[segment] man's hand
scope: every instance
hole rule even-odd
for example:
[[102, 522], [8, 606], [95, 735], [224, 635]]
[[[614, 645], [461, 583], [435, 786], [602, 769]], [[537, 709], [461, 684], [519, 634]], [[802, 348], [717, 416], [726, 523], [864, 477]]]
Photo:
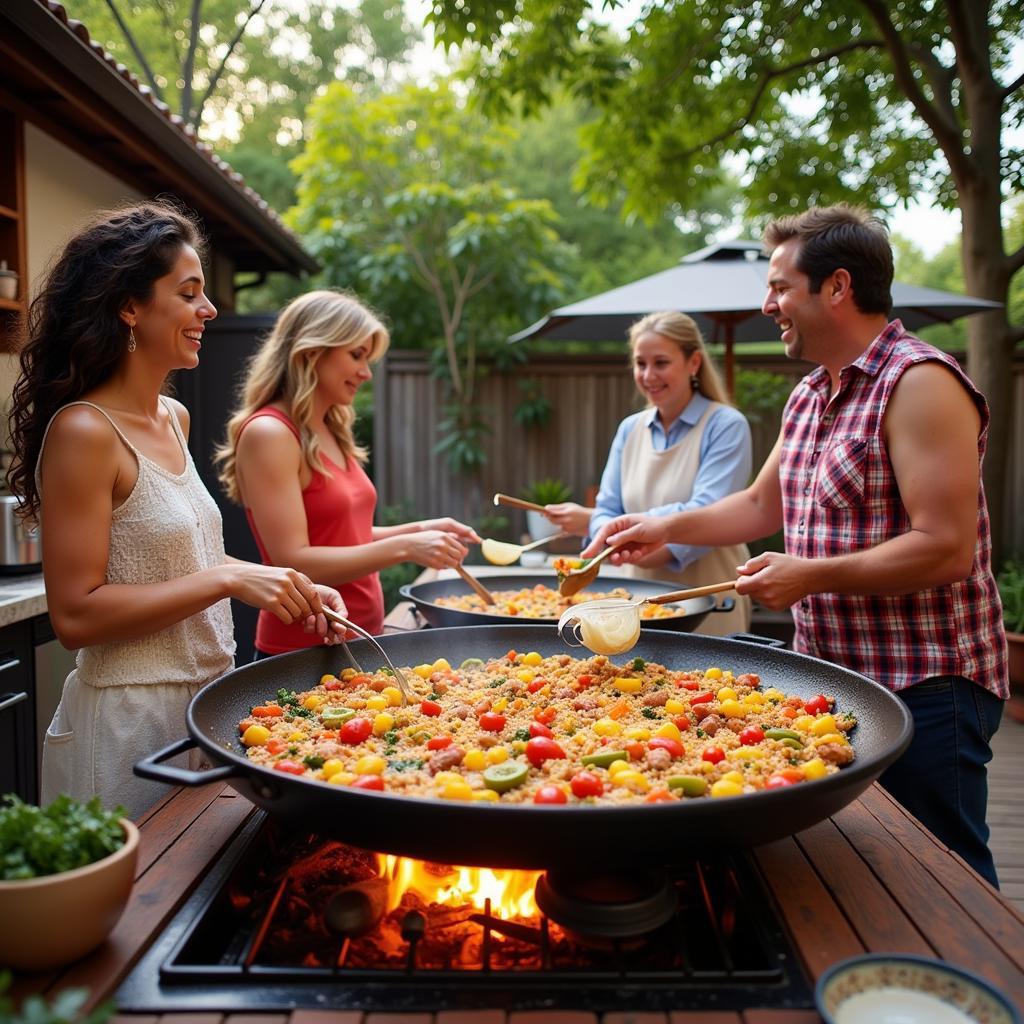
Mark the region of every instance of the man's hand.
[[591, 543], [581, 552], [582, 557], [592, 557], [608, 546], [614, 546], [618, 550], [607, 559], [614, 564], [636, 563], [651, 556], [666, 543], [667, 530], [664, 518], [640, 514], [631, 514], [618, 517], [603, 526], [598, 532]]
[[752, 558], [737, 568], [737, 593], [755, 598], [769, 609], [777, 610], [790, 607], [809, 594], [818, 591], [813, 580], [814, 568], [811, 560], [774, 552], [766, 552]]

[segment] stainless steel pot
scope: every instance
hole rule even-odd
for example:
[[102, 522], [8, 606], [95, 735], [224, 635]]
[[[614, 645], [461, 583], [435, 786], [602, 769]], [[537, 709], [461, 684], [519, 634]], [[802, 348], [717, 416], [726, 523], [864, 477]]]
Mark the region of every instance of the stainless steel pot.
[[37, 524], [24, 520], [16, 514], [21, 500], [13, 495], [0, 495], [0, 572], [5, 574], [32, 571], [38, 569], [41, 563], [41, 551], [40, 532]]

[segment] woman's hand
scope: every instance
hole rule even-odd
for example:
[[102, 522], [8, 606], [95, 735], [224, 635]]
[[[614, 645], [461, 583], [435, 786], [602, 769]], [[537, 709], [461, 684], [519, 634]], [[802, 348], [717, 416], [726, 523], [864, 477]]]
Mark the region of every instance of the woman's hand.
[[602, 527], [591, 542], [581, 553], [582, 557], [591, 558], [609, 545], [619, 549], [608, 558], [613, 564], [634, 563], [652, 555], [668, 541], [665, 517], [637, 514], [631, 514], [615, 518]]
[[234, 561], [226, 564], [224, 568], [229, 572], [228, 594], [244, 603], [272, 613], [287, 625], [306, 619], [311, 616], [322, 617], [322, 605], [320, 593], [308, 577], [295, 569], [261, 565], [249, 562]]
[[[341, 643], [346, 639], [347, 631], [345, 625], [329, 620], [322, 611], [318, 614], [307, 616], [304, 625], [304, 632], [314, 632], [322, 638], [324, 643], [330, 645]], [[314, 584], [314, 588], [320, 598], [322, 606], [331, 610], [344, 617], [348, 617], [347, 607], [337, 590], [326, 585]]]
[[440, 531], [451, 534], [459, 539], [463, 544], [480, 543], [481, 539], [473, 528], [449, 517], [420, 521], [409, 525], [421, 532]]
[[410, 560], [422, 566], [437, 569], [454, 567], [462, 563], [468, 553], [468, 548], [452, 533], [441, 530], [428, 530], [418, 533], [410, 534], [405, 537], [405, 552], [404, 559]]
[[553, 523], [557, 525], [564, 531], [577, 536], [585, 536], [588, 531], [591, 517], [594, 511], [593, 507], [586, 507], [573, 502], [564, 502], [544, 506], [544, 515]]

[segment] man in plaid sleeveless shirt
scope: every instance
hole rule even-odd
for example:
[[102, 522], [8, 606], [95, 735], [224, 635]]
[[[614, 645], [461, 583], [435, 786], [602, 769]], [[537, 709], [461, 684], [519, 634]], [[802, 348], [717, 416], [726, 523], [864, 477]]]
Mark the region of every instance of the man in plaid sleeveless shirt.
[[908, 333], [898, 320], [891, 321], [892, 250], [883, 224], [865, 212], [842, 204], [776, 220], [764, 234], [771, 257], [763, 312], [778, 324], [788, 356], [817, 364], [788, 399], [778, 441], [752, 486], [704, 508], [664, 517], [624, 516], [606, 524], [583, 555], [592, 555], [608, 543], [628, 545], [612, 561], [635, 561], [667, 542], [716, 546], [747, 542], [784, 530], [785, 553], [766, 552], [739, 566], [737, 592], [750, 595], [769, 608], [792, 607], [796, 628], [794, 649], [860, 671], [898, 694], [913, 715], [916, 733], [909, 749], [879, 781], [935, 834], [991, 882], [997, 884], [985, 820], [990, 742], [1009, 692], [1002, 610], [991, 567], [990, 527], [981, 475], [989, 419], [986, 401], [952, 358]]

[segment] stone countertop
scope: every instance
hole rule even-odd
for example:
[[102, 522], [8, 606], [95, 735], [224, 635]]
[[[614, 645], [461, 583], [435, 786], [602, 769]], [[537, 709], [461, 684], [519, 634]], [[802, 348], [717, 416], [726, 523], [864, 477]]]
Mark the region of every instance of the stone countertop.
[[0, 576], [0, 627], [16, 623], [46, 612], [47, 608], [44, 580], [41, 573], [23, 575]]

